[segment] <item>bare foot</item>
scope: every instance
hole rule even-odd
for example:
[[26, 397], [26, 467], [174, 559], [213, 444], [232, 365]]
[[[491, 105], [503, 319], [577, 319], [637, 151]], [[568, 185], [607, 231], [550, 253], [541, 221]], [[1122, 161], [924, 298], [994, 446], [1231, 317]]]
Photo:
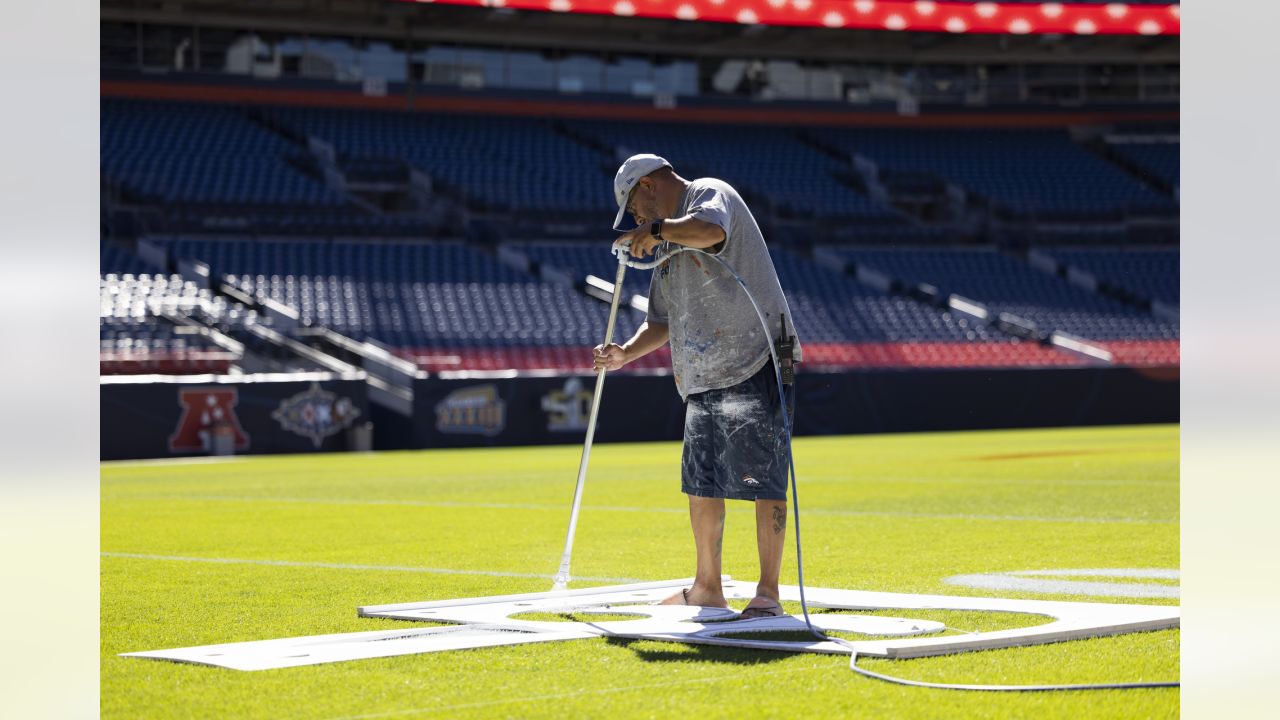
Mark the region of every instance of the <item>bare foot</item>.
[[659, 605], [692, 605], [704, 607], [727, 608], [728, 604], [723, 595], [722, 591], [710, 591], [704, 590], [695, 585], [691, 588], [684, 589], [661, 601]]

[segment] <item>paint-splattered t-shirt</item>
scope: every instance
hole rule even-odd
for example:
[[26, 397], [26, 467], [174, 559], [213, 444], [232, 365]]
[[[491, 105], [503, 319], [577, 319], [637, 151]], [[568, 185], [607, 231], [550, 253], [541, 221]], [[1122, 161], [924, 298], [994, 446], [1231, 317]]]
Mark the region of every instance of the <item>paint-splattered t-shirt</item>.
[[[794, 335], [794, 323], [761, 231], [742, 198], [729, 184], [715, 178], [703, 178], [690, 182], [674, 217], [690, 215], [723, 228], [727, 238], [716, 254], [740, 275], [764, 315], [770, 332], [765, 336], [758, 316], [741, 287], [721, 263], [698, 252], [682, 252], [656, 270], [652, 276], [647, 320], [669, 326], [674, 379], [683, 399], [692, 394], [733, 386], [752, 376], [769, 360], [769, 346], [781, 333], [780, 315], [786, 315], [787, 334]], [[797, 338], [793, 358], [800, 360], [800, 346]], [[667, 243], [663, 252], [679, 248], [673, 243]]]

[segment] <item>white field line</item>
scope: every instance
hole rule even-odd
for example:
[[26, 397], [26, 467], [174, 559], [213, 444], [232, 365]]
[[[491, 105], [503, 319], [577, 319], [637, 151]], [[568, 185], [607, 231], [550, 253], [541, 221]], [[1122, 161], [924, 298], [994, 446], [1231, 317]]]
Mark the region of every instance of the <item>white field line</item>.
[[369, 720], [399, 716], [456, 711], [465, 709], [515, 703], [525, 703], [569, 698], [587, 695], [600, 695], [668, 687], [680, 685], [720, 682], [726, 680], [739, 682], [756, 677], [791, 674], [816, 670], [832, 670], [830, 666], [813, 666], [809, 667], [767, 671], [752, 671], [747, 674], [739, 673], [723, 674], [712, 677], [685, 679], [652, 684], [582, 690], [562, 693], [508, 698], [480, 702], [426, 707], [333, 718], [329, 720]]
[[[567, 508], [562, 505], [527, 503], [477, 503], [432, 501], [329, 498], [161, 494], [106, 496], [103, 500], [148, 500], [238, 502], [270, 502], [332, 505], [427, 507], [433, 508], [539, 510], [563, 511]], [[1077, 523], [1179, 524], [1179, 520], [1117, 517], [1062, 517], [1018, 515], [922, 513], [891, 511], [865, 511], [804, 508], [800, 514], [845, 517], [894, 518], [939, 520]], [[687, 514], [687, 509], [667, 507], [603, 506], [583, 505], [584, 510], [603, 512]], [[753, 512], [750, 507], [729, 507], [734, 511]]]
[[1013, 591], [1065, 595], [1108, 597], [1160, 598], [1180, 598], [1180, 586], [1159, 584], [1150, 582], [1140, 583], [1097, 582], [1028, 577], [1015, 577], [1015, 575], [1050, 574], [1037, 572], [975, 574], [959, 575], [944, 578], [944, 583], [966, 587], [1003, 592]]
[[[194, 557], [114, 552], [100, 552], [101, 557], [109, 557], [167, 561], [230, 564], [243, 564], [347, 570], [406, 572], [452, 575], [469, 575], [553, 580], [555, 574], [542, 574], [479, 570], [354, 564], [253, 559]], [[574, 576], [574, 580], [583, 581], [617, 583], [635, 583], [643, 580], [632, 578]]]
[[116, 468], [133, 467], [184, 465], [219, 464], [241, 462], [259, 456], [231, 456], [208, 456], [122, 460], [106, 460], [100, 461], [100, 466]]

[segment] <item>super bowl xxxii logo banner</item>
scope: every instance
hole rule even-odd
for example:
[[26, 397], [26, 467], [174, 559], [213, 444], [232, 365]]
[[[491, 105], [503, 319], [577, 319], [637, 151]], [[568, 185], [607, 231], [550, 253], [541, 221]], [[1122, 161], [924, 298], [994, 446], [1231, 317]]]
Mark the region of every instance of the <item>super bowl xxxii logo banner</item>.
[[435, 406], [436, 420], [436, 428], [440, 433], [461, 434], [477, 434], [493, 436], [502, 432], [505, 427], [505, 414], [506, 404], [500, 397], [495, 385], [489, 384], [462, 388], [451, 392]]
[[587, 427], [592, 396], [590, 391], [585, 390], [581, 379], [577, 377], [567, 379], [562, 389], [550, 391], [541, 400], [541, 408], [547, 415], [547, 429], [554, 432], [575, 431], [584, 431]]
[[234, 438], [234, 449], [238, 451], [248, 450], [250, 442], [249, 436], [242, 428], [235, 411], [238, 400], [237, 388], [204, 388], [184, 388], [179, 390], [179, 402], [183, 410], [174, 433], [168, 439], [169, 450], [174, 453], [193, 452], [210, 452], [213, 447], [212, 442], [215, 434], [230, 433]]
[[309, 389], [284, 400], [272, 414], [272, 418], [279, 422], [284, 429], [311, 439], [315, 447], [319, 448], [325, 439], [349, 427], [361, 413], [360, 409], [354, 406], [350, 399], [322, 389], [318, 383], [313, 383]]

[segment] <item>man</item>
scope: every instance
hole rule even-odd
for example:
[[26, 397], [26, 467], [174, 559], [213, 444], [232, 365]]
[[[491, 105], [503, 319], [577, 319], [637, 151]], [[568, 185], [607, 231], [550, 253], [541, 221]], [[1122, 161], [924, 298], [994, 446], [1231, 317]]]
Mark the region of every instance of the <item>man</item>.
[[[682, 244], [717, 256], [738, 272], [766, 318], [768, 333], [739, 284], [719, 262], [700, 253], [682, 252], [653, 272], [647, 320], [626, 343], [595, 347], [595, 368], [613, 371], [670, 342], [674, 379], [686, 407], [681, 490], [687, 495], [696, 551], [695, 584], [662, 602], [727, 608], [721, 581], [721, 553], [726, 499], [754, 501], [760, 571], [756, 594], [741, 614], [745, 618], [782, 615], [778, 585], [785, 535], [788, 466], [785, 427], [770, 347], [782, 333], [782, 317], [793, 328], [789, 309], [759, 227], [741, 197], [729, 184], [711, 177], [689, 181], [677, 175], [666, 159], [646, 153], [626, 159], [614, 177], [614, 194], [620, 208], [613, 227], [619, 230], [625, 214], [631, 214], [638, 225], [615, 241], [628, 246], [631, 255], [640, 259]], [[798, 343], [791, 359], [800, 359]]]

